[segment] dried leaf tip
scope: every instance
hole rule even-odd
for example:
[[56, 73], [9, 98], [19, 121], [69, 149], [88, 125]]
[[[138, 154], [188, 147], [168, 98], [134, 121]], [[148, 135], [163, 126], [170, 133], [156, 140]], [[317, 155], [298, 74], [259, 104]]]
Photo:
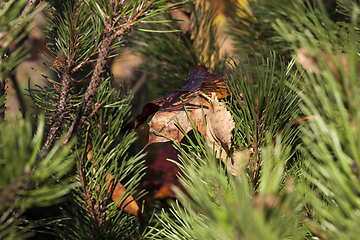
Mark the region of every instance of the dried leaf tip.
[[215, 157], [220, 159], [226, 166], [228, 170], [231, 174], [235, 176], [239, 175], [248, 164], [252, 154], [254, 153], [253, 148], [233, 148], [231, 145], [231, 133], [235, 126], [235, 123], [230, 112], [226, 108], [226, 102], [219, 102], [217, 98], [216, 93], [213, 92], [211, 98], [209, 98], [210, 105], [210, 109], [209, 113], [206, 117], [207, 126], [206, 133], [206, 142], [210, 149], [215, 153]]
[[230, 112], [226, 109], [225, 104], [218, 101], [217, 97], [215, 92], [213, 92], [210, 101], [210, 110], [206, 117], [207, 126], [206, 131], [206, 143], [215, 154], [216, 158], [220, 158], [225, 164], [228, 157], [231, 152], [231, 133], [235, 126], [235, 123]]

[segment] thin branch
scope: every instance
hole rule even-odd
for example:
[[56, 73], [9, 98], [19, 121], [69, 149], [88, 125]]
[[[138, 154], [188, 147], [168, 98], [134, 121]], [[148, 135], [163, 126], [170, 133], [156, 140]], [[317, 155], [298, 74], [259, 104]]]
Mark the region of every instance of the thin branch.
[[16, 79], [14, 73], [10, 74], [10, 78], [16, 93], [18, 102], [19, 102], [19, 106], [23, 116], [27, 115], [26, 114], [26, 105], [24, 100], [23, 95], [21, 91], [18, 83]]
[[[146, 82], [148, 78], [147, 77], [148, 73], [146, 72], [144, 73], [143, 73], [139, 80], [136, 83], [131, 89], [131, 96], [133, 96]], [[205, 96], [207, 96], [206, 94]]]
[[36, 2], [36, 0], [29, 0], [26, 5], [24, 10], [26, 11], [33, 6]]
[[[5, 88], [6, 90], [5, 86], [6, 84], [5, 80], [0, 79], [0, 97], [6, 96], [5, 95], [6, 93]], [[3, 104], [0, 103], [0, 119], [3, 120], [4, 120], [5, 114], [5, 103]]]
[[[91, 106], [101, 80], [101, 75], [105, 70], [106, 61], [112, 45], [115, 40], [122, 37], [126, 31], [130, 31], [135, 22], [136, 22], [147, 14], [143, 11], [139, 11], [135, 16], [127, 21], [125, 25], [121, 27], [118, 31], [114, 31], [114, 29], [112, 26], [113, 22], [110, 22], [105, 15], [104, 21], [105, 26], [103, 32], [103, 38], [102, 43], [99, 49], [98, 59], [97, 60], [94, 71], [84, 97], [82, 103], [79, 107], [78, 112], [68, 131], [65, 136], [63, 141], [63, 145], [66, 145], [75, 132], [81, 127], [85, 119], [86, 118], [82, 118], [90, 113]], [[145, 7], [147, 7], [147, 3]]]
[[95, 213], [94, 206], [93, 206], [91, 197], [89, 192], [88, 185], [87, 185], [82, 171], [80, 171], [80, 175], [81, 181], [83, 185], [84, 189], [86, 195], [85, 195], [87, 206], [88, 209], [91, 215], [93, 220], [94, 220], [96, 225], [98, 225], [98, 220]]
[[75, 73], [77, 71], [82, 67], [89, 62], [91, 57], [93, 57], [96, 53], [96, 48], [97, 50], [96, 46], [95, 49], [93, 53], [92, 53], [83, 60], [75, 67], [71, 70], [71, 73]]
[[56, 107], [55, 113], [51, 120], [51, 126], [44, 145], [41, 151], [47, 150], [50, 148], [54, 141], [58, 136], [60, 132], [59, 130], [62, 126], [65, 120], [66, 113], [68, 112], [68, 104], [70, 100], [68, 96], [70, 92], [71, 85], [74, 81], [70, 74], [70, 69], [68, 65], [68, 58], [65, 54], [61, 54], [54, 60], [54, 66], [60, 69], [60, 71], [62, 74], [61, 80], [61, 84], [59, 96]]

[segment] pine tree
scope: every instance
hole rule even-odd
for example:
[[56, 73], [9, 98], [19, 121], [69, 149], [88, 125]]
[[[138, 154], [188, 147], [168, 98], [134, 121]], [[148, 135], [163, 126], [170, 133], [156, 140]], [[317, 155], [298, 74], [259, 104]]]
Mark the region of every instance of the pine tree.
[[[36, 116], [37, 124], [33, 127], [26, 107], [22, 106], [23, 119], [0, 121], [0, 238], [9, 239], [27, 238], [34, 232], [44, 232], [62, 239], [344, 239], [357, 239], [359, 218], [359, 115], [357, 109], [359, 101], [359, 22], [360, 2], [347, 0], [329, 1], [281, 1], [267, 0], [230, 2], [226, 11], [228, 35], [232, 40], [234, 49], [230, 54], [230, 58], [221, 51], [221, 40], [214, 10], [206, 2], [178, 2], [167, 6], [164, 1], [145, 1], [69, 0], [64, 1], [47, 1], [46, 10], [50, 12], [49, 25], [47, 34], [50, 40], [49, 49], [55, 57], [54, 63], [48, 66], [57, 74], [57, 79], [48, 79], [53, 86], [28, 89], [35, 106], [44, 110], [45, 116]], [[222, 100], [236, 125], [231, 132], [231, 150], [236, 149], [240, 155], [229, 156], [231, 161], [222, 162], [192, 121], [192, 135], [186, 133], [176, 118], [177, 128], [185, 134], [183, 142], [172, 141], [179, 153], [177, 163], [181, 171], [178, 176], [186, 191], [174, 188], [176, 199], [149, 223], [143, 219], [142, 209], [133, 201], [147, 193], [135, 191], [144, 173], [144, 150], [132, 155], [129, 150], [136, 139], [135, 133], [127, 128], [131, 120], [131, 93], [123, 88], [115, 89], [107, 62], [120, 48], [132, 41], [144, 58], [144, 71], [152, 71], [149, 82], [161, 95], [182, 87], [192, 66], [201, 64], [227, 78], [228, 95]], [[13, 71], [15, 66], [26, 58], [25, 31], [27, 24], [40, 8], [36, 8], [38, 1], [8, 1], [1, 3], [0, 44], [1, 63], [0, 96], [1, 105], [5, 100], [4, 82], [9, 78], [16, 87]], [[58, 215], [33, 221], [25, 218], [33, 208], [51, 206], [57, 209]], [[179, 21], [167, 10], [176, 7], [190, 14], [190, 25], [188, 29], [180, 28]], [[231, 165], [237, 167], [236, 175], [232, 171]]]
[[[56, 60], [47, 66], [57, 74], [57, 79], [49, 79], [46, 75], [42, 74], [53, 86], [27, 89], [36, 107], [44, 110], [49, 133], [44, 133], [44, 117], [38, 116], [36, 135], [32, 136], [31, 123], [25, 107], [23, 109], [24, 120], [1, 122], [1, 153], [2, 171], [0, 191], [1, 197], [1, 222], [0, 237], [6, 239], [25, 238], [30, 230], [47, 233], [63, 239], [120, 239], [139, 238], [144, 223], [140, 209], [134, 201], [144, 193], [134, 191], [144, 171], [143, 153], [139, 152], [134, 156], [129, 156], [128, 150], [136, 138], [135, 134], [127, 132], [125, 128], [130, 119], [130, 93], [122, 88], [115, 90], [107, 63], [109, 58], [114, 56], [118, 48], [124, 46], [131, 33], [138, 25], [177, 5], [166, 5], [164, 1], [129, 1], [125, 3], [116, 1], [90, 1], [70, 0], [66, 1], [47, 1], [45, 9], [50, 15], [47, 35], [50, 41], [48, 47]], [[39, 1], [9, 1], [2, 3], [1, 22], [2, 31], [1, 94], [4, 95], [4, 85], [6, 78], [13, 73], [13, 69], [23, 58], [26, 52], [23, 45], [11, 50], [11, 44], [16, 44], [25, 37], [22, 31], [33, 16], [40, 10]], [[26, 220], [24, 213], [40, 206], [52, 206], [59, 213], [51, 218], [37, 219], [33, 221]]]
[[[357, 239], [358, 205], [358, 121], [357, 100], [359, 65], [359, 3], [352, 1], [321, 1], [248, 1], [247, 7], [241, 6], [233, 11], [229, 21], [234, 44], [234, 61], [230, 61], [228, 74], [229, 86], [233, 92], [227, 102], [237, 127], [232, 131], [232, 144], [236, 147], [254, 148], [255, 152], [240, 176], [233, 176], [206, 145], [204, 137], [198, 131], [193, 138], [188, 136], [189, 142], [185, 145], [173, 144], [179, 151], [181, 173], [179, 177], [185, 188], [185, 193], [175, 189], [177, 198], [170, 210], [165, 210], [159, 215], [157, 224], [147, 236], [152, 239]], [[162, 58], [167, 59], [167, 52], [162, 52]], [[174, 42], [162, 49], [168, 49]], [[306, 120], [297, 123], [298, 119]]]

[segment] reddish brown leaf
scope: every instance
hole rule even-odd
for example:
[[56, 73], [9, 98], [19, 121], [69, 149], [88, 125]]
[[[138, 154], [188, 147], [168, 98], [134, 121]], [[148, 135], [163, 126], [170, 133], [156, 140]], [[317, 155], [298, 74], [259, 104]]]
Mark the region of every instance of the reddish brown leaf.
[[[183, 135], [175, 124], [174, 117], [178, 119], [185, 132], [192, 130], [192, 127], [184, 110], [184, 105], [188, 112], [191, 120], [196, 122], [197, 128], [205, 136], [205, 125], [203, 119], [202, 107], [205, 114], [209, 111], [209, 103], [200, 96], [199, 92], [205, 93], [209, 98], [212, 92], [215, 92], [218, 98], [224, 98], [227, 90], [226, 79], [222, 78], [219, 74], [208, 72], [205, 66], [194, 66], [188, 76], [187, 85], [175, 92], [168, 94], [153, 101], [145, 105], [141, 114], [136, 117], [135, 127], [137, 127], [145, 122], [150, 115], [155, 114], [149, 124], [150, 128], [148, 145], [155, 142], [166, 142], [170, 138], [178, 142], [180, 142], [183, 137]], [[167, 137], [160, 136], [162, 135]]]
[[176, 186], [181, 189], [182, 187], [176, 175], [177, 175], [180, 170], [178, 166], [174, 163], [167, 160], [170, 159], [177, 160], [178, 151], [173, 147], [171, 143], [165, 143], [160, 146], [156, 151], [154, 155], [156, 159], [149, 165], [146, 176], [148, 180], [143, 182], [140, 187], [144, 189], [158, 189], [155, 193], [154, 198], [159, 198], [174, 197], [174, 193], [171, 189], [172, 186]]
[[157, 190], [154, 196], [154, 198], [165, 198], [167, 197], [174, 198], [175, 196], [171, 189], [171, 187], [174, 185], [170, 184], [172, 185], [168, 184], [163, 185], [158, 191]]

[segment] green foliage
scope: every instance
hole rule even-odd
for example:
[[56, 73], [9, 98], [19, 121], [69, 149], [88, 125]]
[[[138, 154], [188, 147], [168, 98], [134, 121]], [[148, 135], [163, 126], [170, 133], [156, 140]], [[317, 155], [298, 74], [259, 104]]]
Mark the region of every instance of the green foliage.
[[28, 1], [26, 0], [22, 0], [16, 1], [12, 0], [1, 3], [0, 18], [0, 54], [1, 58], [0, 71], [1, 75], [0, 77], [1, 81], [4, 81], [18, 64], [23, 61], [27, 58], [26, 54], [27, 52], [26, 45], [22, 43], [27, 33], [31, 29], [27, 26], [30, 21], [42, 8], [37, 9], [36, 11], [32, 11], [33, 9], [29, 8], [25, 8]]
[[[295, 61], [291, 61], [287, 66], [273, 54], [272, 57], [257, 63], [252, 69], [238, 66], [234, 61], [232, 69], [233, 74], [229, 78], [229, 87], [232, 91], [229, 107], [236, 124], [233, 134], [233, 139], [235, 146], [240, 147], [253, 148], [255, 152], [255, 156], [254, 161], [250, 163], [251, 174], [249, 173], [250, 179], [254, 180], [258, 178], [260, 173], [260, 167], [263, 161], [261, 158], [261, 148], [268, 144], [265, 140], [266, 135], [270, 133], [274, 141], [281, 132], [282, 138], [282, 143], [286, 145], [295, 145], [293, 150], [295, 154], [298, 128], [292, 126], [299, 114], [299, 107], [301, 100], [291, 86], [296, 86], [299, 78], [296, 74], [292, 75], [291, 71]], [[296, 157], [287, 161], [292, 164], [296, 163]]]
[[0, 156], [1, 162], [0, 189], [0, 237], [3, 239], [22, 239], [29, 235], [25, 235], [31, 228], [37, 226], [33, 224], [27, 225], [18, 225], [23, 223], [20, 217], [27, 209], [52, 205], [63, 200], [63, 196], [67, 194], [76, 185], [74, 177], [68, 174], [71, 169], [74, 165], [74, 155], [71, 153], [72, 143], [63, 148], [59, 141], [47, 154], [42, 157], [38, 157], [44, 135], [44, 119], [42, 116], [39, 120], [37, 129], [34, 136], [30, 120], [29, 119], [19, 120], [16, 122], [4, 122], [0, 123]]
[[[79, 137], [78, 149], [81, 151], [77, 159], [77, 177], [82, 186], [74, 190], [71, 196], [71, 200], [66, 208], [66, 213], [69, 219], [63, 222], [65, 229], [57, 232], [61, 239], [128, 239], [136, 235], [139, 230], [136, 226], [136, 217], [126, 212], [118, 205], [124, 206], [123, 201], [130, 195], [136, 194], [135, 189], [144, 173], [143, 174], [144, 167], [143, 154], [139, 153], [135, 156], [128, 157], [128, 150], [131, 145], [136, 139], [135, 135], [127, 133], [123, 134], [122, 131], [126, 125], [129, 118], [129, 112], [131, 107], [129, 93], [125, 94], [120, 90], [114, 97], [113, 89], [110, 85], [110, 78], [100, 86], [97, 101], [103, 106], [99, 113], [95, 117], [90, 120], [86, 131], [79, 135], [87, 138]], [[111, 199], [114, 189], [110, 185], [119, 181], [127, 189], [120, 201], [115, 203]], [[121, 141], [117, 140], [118, 135], [122, 135]], [[137, 197], [141, 197], [144, 193], [137, 193]], [[109, 175], [114, 177], [110, 182]]]
[[[169, 10], [171, 6], [162, 1], [129, 1], [122, 5], [117, 1], [49, 1], [48, 11], [52, 12], [48, 30], [49, 47], [57, 59], [51, 67], [59, 76], [53, 87], [29, 91], [36, 105], [51, 113], [51, 128], [57, 131], [48, 151], [43, 149], [45, 118], [40, 117], [34, 134], [28, 118], [0, 123], [0, 238], [16, 239], [25, 238], [31, 229], [45, 222], [55, 225], [50, 231], [62, 239], [344, 239], [357, 239], [359, 235], [360, 152], [359, 147], [360, 126], [359, 46], [360, 39], [359, 24], [360, 5], [357, 1], [339, 0], [336, 7], [317, 1], [248, 1], [248, 8], [239, 7], [230, 14], [235, 60], [223, 61], [219, 48], [219, 41], [214, 23], [214, 12], [203, 3], [184, 6], [182, 1], [174, 5], [191, 11], [189, 32], [180, 31]], [[186, 136], [180, 145], [173, 143], [179, 153], [179, 178], [186, 191], [174, 189], [177, 198], [169, 209], [156, 216], [156, 224], [148, 226], [124, 208], [125, 199], [131, 195], [136, 201], [146, 193], [135, 191], [144, 173], [143, 153], [129, 155], [129, 148], [137, 138], [127, 130], [130, 120], [130, 93], [121, 89], [115, 93], [105, 60], [115, 55], [115, 50], [135, 39], [146, 61], [146, 68], [154, 74], [149, 83], [164, 87], [167, 93], [184, 85], [189, 70], [193, 65], [204, 64], [212, 71], [228, 76], [229, 96], [224, 98], [236, 124], [231, 137], [233, 149], [254, 149], [248, 166], [234, 177], [207, 146], [204, 137], [197, 130], [194, 121], [192, 134], [185, 133], [177, 120], [178, 128]], [[12, 69], [24, 58], [25, 44], [11, 51], [9, 41], [20, 44], [26, 24], [33, 17], [25, 9], [26, 1], [9, 1], [0, 11], [0, 33], [10, 33], [1, 36], [1, 80], [12, 73]], [[62, 215], [52, 220], [26, 221], [22, 218], [24, 212], [34, 207], [52, 206], [67, 199], [61, 210]], [[117, 202], [112, 201], [119, 182], [127, 189]], [[70, 134], [75, 139], [64, 145], [61, 136]], [[305, 116], [310, 119], [294, 125], [295, 121]], [[139, 30], [133, 39], [129, 36], [132, 29]], [[74, 134], [67, 130], [74, 126]]]
[[[255, 181], [249, 176], [250, 168], [237, 177], [232, 177], [204, 146], [204, 141], [200, 135], [195, 136], [196, 140], [187, 145], [179, 146], [182, 173], [180, 177], [187, 193], [176, 190], [178, 200], [169, 211], [163, 211], [158, 217], [159, 222], [147, 236], [152, 239], [357, 239], [359, 234], [357, 226], [359, 222], [359, 113], [358, 109], [359, 101], [359, 2], [340, 0], [335, 12], [328, 12], [334, 8], [319, 1], [312, 3], [300, 1], [249, 1], [248, 15], [239, 15], [233, 22], [236, 49], [240, 55], [249, 54], [248, 61], [245, 65], [233, 64], [233, 71], [228, 75], [230, 89], [236, 93], [231, 95], [229, 107], [237, 125], [232, 137], [234, 145], [249, 147], [252, 141], [261, 146], [259, 153], [259, 179]], [[300, 58], [285, 64], [272, 56], [272, 50], [287, 60], [306, 48], [306, 61]], [[309, 120], [300, 123], [301, 127], [291, 126], [295, 119], [308, 115]], [[270, 57], [258, 63], [257, 57], [262, 53]], [[263, 116], [264, 125], [255, 123]], [[296, 74], [300, 69], [301, 75]]]
[[[162, 212], [158, 225], [147, 235], [151, 239], [245, 239], [251, 238], [260, 239], [275, 239], [298, 236], [299, 239], [306, 234], [306, 230], [301, 223], [301, 205], [297, 194], [291, 190], [287, 192], [284, 190], [286, 183], [291, 184], [293, 175], [298, 174], [298, 169], [293, 170], [290, 162], [294, 165], [300, 160], [293, 156], [295, 150], [291, 151], [297, 137], [298, 129], [290, 128], [299, 110], [300, 100], [297, 93], [286, 85], [297, 83], [297, 77], [289, 75], [293, 62], [287, 67], [281, 64], [282, 76], [275, 76], [276, 59], [267, 59], [267, 68], [260, 67], [257, 72], [257, 79], [244, 78], [242, 69], [237, 66], [233, 67], [234, 73], [229, 84], [232, 94], [229, 106], [235, 121], [235, 127], [232, 138], [236, 147], [255, 147], [256, 151], [250, 162], [250, 167], [243, 170], [240, 176], [234, 177], [226, 171], [221, 161], [215, 159], [214, 154], [208, 151], [203, 137], [195, 130], [192, 138], [184, 132], [187, 142], [181, 146], [175, 145], [180, 153], [179, 159], [182, 164], [178, 164], [181, 170], [180, 179], [187, 193], [176, 190], [177, 196], [181, 204], [175, 203], [169, 212]], [[196, 125], [193, 123], [194, 130]]]
[[101, 34], [103, 29], [103, 25], [98, 15], [94, 14], [89, 6], [81, 1], [58, 1], [54, 0], [49, 2], [47, 10], [53, 17], [49, 18], [48, 27], [48, 32], [47, 37], [51, 40], [48, 45], [49, 49], [57, 56], [61, 54], [64, 54], [71, 57], [68, 64], [72, 66], [76, 66], [82, 62], [85, 62], [95, 54], [99, 46], [101, 38]]
[[[17, 144], [0, 146], [9, 148], [2, 154], [9, 154], [0, 157], [4, 169], [9, 170], [9, 175], [5, 174], [0, 189], [2, 194], [11, 193], [9, 201], [4, 202], [4, 213], [1, 217], [3, 237], [8, 236], [12, 239], [20, 226], [26, 231], [33, 226], [31, 222], [21, 222], [19, 218], [25, 209], [40, 206], [51, 206], [57, 209], [54, 205], [65, 199], [59, 197], [67, 194], [67, 201], [60, 214], [53, 219], [36, 219], [38, 224], [47, 223], [46, 231], [54, 234], [63, 239], [128, 239], [139, 235], [139, 219], [125, 210], [125, 199], [131, 196], [136, 200], [144, 194], [135, 191], [143, 174], [144, 169], [142, 152], [129, 157], [129, 148], [136, 139], [135, 134], [126, 132], [130, 111], [130, 93], [120, 90], [115, 95], [111, 77], [107, 72], [106, 60], [114, 56], [116, 49], [124, 44], [129, 38], [129, 34], [140, 22], [154, 17], [172, 7], [163, 1], [129, 1], [125, 3], [116, 1], [67, 1], [48, 1], [47, 9], [49, 13], [48, 36], [50, 42], [47, 46], [55, 58], [54, 64], [47, 66], [56, 72], [58, 79], [48, 79], [54, 86], [28, 90], [36, 106], [44, 110], [50, 119], [50, 129], [48, 134], [44, 134], [44, 118], [39, 123], [39, 130], [31, 145], [27, 144], [28, 132], [24, 132], [22, 137]], [[18, 28], [20, 20], [27, 23], [34, 14], [24, 17], [28, 12], [25, 7], [26, 1], [11, 1], [1, 10], [3, 21], [10, 21], [4, 28], [4, 34], [11, 31], [18, 33], [24, 30], [25, 24]], [[11, 54], [12, 59], [17, 63], [22, 60], [16, 52], [25, 50], [20, 47]], [[21, 165], [18, 161], [10, 162], [11, 151], [21, 156], [15, 159], [25, 162]], [[126, 190], [123, 194], [116, 187], [121, 183]], [[116, 190], [120, 198], [116, 203], [112, 200]], [[9, 64], [2, 60], [2, 69], [10, 69]], [[11, 139], [19, 140], [17, 131], [15, 136], [3, 134]], [[66, 176], [75, 171], [75, 179]], [[76, 169], [71, 160], [75, 157]], [[27, 3], [36, 6], [37, 2]], [[2, 70], [5, 76], [10, 73]], [[77, 140], [75, 145], [70, 139]], [[75, 187], [68, 195], [69, 189]], [[28, 118], [25, 125], [30, 124]], [[70, 150], [74, 153], [70, 158]], [[44, 227], [36, 230], [44, 231]], [[27, 147], [23, 151], [20, 147]]]
[[[182, 19], [174, 19], [169, 12], [167, 12], [157, 17], [155, 23], [148, 21], [145, 26], [141, 27], [147, 31], [137, 33], [138, 37], [138, 43], [136, 46], [137, 51], [141, 53], [145, 61], [143, 68], [147, 71], [153, 73], [150, 77], [148, 88], [152, 89], [158, 94], [165, 94], [179, 89], [185, 85], [188, 73], [192, 66], [202, 64], [209, 68], [211, 72], [215, 72], [221, 74], [225, 73], [226, 68], [224, 60], [226, 56], [220, 56], [219, 49], [219, 44], [216, 27], [214, 25], [215, 10], [205, 6], [205, 2], [200, 0], [200, 3], [191, 2], [179, 9], [185, 13], [191, 13], [190, 20]], [[191, 21], [186, 32], [179, 30], [179, 25], [182, 21], [185, 22]], [[151, 33], [148, 30], [156, 27], [161, 33], [155, 32]], [[163, 23], [158, 25], [156, 22]]]
[[[191, 187], [186, 187], [188, 196], [178, 191], [178, 197], [182, 204], [182, 208], [178, 205], [173, 206], [172, 211], [175, 215], [175, 218], [170, 218], [165, 212], [161, 216], [161, 228], [150, 237], [152, 239], [247, 239], [251, 238], [258, 239], [277, 239], [290, 237], [294, 239], [302, 237], [306, 230], [300, 226], [296, 212], [297, 208], [293, 208], [295, 203], [295, 194], [283, 194], [281, 198], [276, 195], [265, 194], [261, 191], [255, 196], [252, 190], [253, 186], [249, 183], [245, 174], [235, 178], [224, 174], [224, 170], [217, 160], [211, 157], [204, 161], [198, 171], [193, 167], [188, 169], [189, 181], [191, 181]], [[272, 205], [265, 205], [268, 199], [273, 200]], [[285, 211], [290, 207], [295, 210], [289, 212]], [[263, 170], [273, 170], [267, 166]]]
[[[309, 20], [300, 23], [298, 16], [294, 16], [293, 21], [297, 23], [299, 31], [295, 31], [286, 23], [279, 21], [274, 25], [284, 37], [291, 31], [294, 38], [288, 40], [296, 50], [300, 47], [308, 49], [318, 64], [318, 72], [306, 74], [300, 88], [304, 89], [302, 96], [304, 102], [303, 111], [308, 115], [313, 114], [317, 120], [304, 124], [302, 131], [303, 135], [304, 147], [303, 151], [307, 153], [307, 159], [303, 173], [306, 180], [299, 186], [299, 192], [303, 194], [304, 200], [310, 209], [313, 220], [312, 225], [320, 225], [323, 232], [330, 239], [356, 239], [359, 233], [355, 226], [359, 223], [359, 217], [357, 213], [359, 208], [358, 195], [360, 183], [358, 175], [359, 161], [359, 112], [358, 108], [359, 100], [359, 54], [359, 44], [360, 36], [358, 31], [359, 25], [359, 4], [346, 1], [340, 1], [348, 7], [349, 23], [343, 23], [334, 24], [326, 15], [323, 20], [325, 24], [321, 29], [317, 27], [320, 23], [315, 17], [316, 8], [309, 15]], [[310, 29], [306, 35], [300, 30]], [[346, 60], [339, 61], [339, 56], [344, 56]], [[326, 61], [323, 54], [327, 54], [330, 59]], [[340, 79], [336, 74], [340, 73]]]

